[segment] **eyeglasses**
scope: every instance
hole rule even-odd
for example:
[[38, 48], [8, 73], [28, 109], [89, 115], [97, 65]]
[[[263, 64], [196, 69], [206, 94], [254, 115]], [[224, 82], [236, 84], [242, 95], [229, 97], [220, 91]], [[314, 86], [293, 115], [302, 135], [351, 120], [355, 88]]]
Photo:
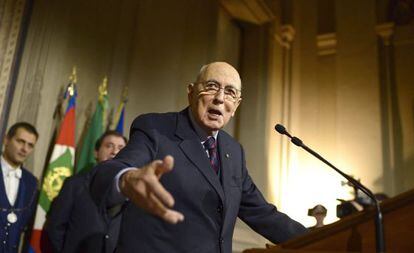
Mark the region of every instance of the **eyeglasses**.
[[235, 102], [236, 101], [240, 98], [241, 90], [229, 85], [221, 88], [221, 84], [215, 81], [204, 81], [202, 82], [198, 82], [195, 84], [202, 84], [203, 88], [203, 92], [210, 95], [215, 95], [220, 92], [221, 89], [225, 90], [224, 91], [224, 99], [227, 100]]

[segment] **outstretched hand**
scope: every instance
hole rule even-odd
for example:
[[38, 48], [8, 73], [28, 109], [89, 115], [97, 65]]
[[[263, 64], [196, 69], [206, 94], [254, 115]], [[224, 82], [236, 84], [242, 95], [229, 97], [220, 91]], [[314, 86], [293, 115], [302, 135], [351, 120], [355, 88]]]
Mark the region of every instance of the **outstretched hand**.
[[183, 214], [172, 209], [174, 205], [174, 199], [170, 193], [163, 187], [159, 180], [163, 174], [171, 171], [174, 164], [174, 160], [172, 156], [167, 155], [163, 160], [155, 160], [142, 168], [135, 170], [131, 170], [122, 175], [120, 182], [120, 187], [123, 194], [131, 200], [134, 204], [152, 214], [157, 216], [166, 221], [172, 224], [175, 224], [184, 220], [184, 216]]

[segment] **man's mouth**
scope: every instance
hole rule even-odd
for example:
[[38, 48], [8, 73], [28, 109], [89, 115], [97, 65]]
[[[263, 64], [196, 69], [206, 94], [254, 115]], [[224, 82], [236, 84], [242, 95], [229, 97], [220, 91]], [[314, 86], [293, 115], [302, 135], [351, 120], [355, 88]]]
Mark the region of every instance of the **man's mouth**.
[[218, 116], [222, 116], [222, 115], [221, 111], [214, 109], [209, 109], [208, 112], [210, 115]]
[[26, 154], [22, 153], [18, 153], [19, 156], [25, 158], [26, 156]]

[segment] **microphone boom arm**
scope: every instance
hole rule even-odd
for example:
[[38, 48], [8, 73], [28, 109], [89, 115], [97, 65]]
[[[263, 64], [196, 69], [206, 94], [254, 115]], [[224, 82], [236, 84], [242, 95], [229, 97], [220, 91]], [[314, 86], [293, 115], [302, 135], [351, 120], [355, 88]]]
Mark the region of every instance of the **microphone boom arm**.
[[383, 224], [383, 216], [380, 208], [379, 201], [376, 199], [374, 194], [367, 188], [359, 182], [352, 177], [343, 172], [337, 168], [329, 162], [316, 152], [311, 149], [304, 144], [303, 141], [296, 137], [289, 134], [286, 130], [284, 126], [277, 124], [274, 129], [281, 134], [288, 136], [291, 140], [292, 143], [304, 149], [311, 154], [326, 164], [347, 179], [352, 185], [366, 194], [370, 198], [374, 201], [376, 209], [375, 223], [376, 233], [376, 253], [385, 253], [385, 242]]

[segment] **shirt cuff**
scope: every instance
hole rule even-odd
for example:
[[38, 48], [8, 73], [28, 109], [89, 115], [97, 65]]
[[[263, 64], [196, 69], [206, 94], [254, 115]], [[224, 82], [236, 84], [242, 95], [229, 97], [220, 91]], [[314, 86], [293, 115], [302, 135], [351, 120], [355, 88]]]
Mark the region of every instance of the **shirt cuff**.
[[138, 169], [133, 167], [130, 167], [123, 169], [119, 172], [116, 175], [113, 182], [112, 193], [111, 192], [112, 198], [110, 199], [122, 201], [126, 200], [126, 198], [122, 193], [120, 189], [119, 182], [122, 175], [131, 170], [135, 170]]

